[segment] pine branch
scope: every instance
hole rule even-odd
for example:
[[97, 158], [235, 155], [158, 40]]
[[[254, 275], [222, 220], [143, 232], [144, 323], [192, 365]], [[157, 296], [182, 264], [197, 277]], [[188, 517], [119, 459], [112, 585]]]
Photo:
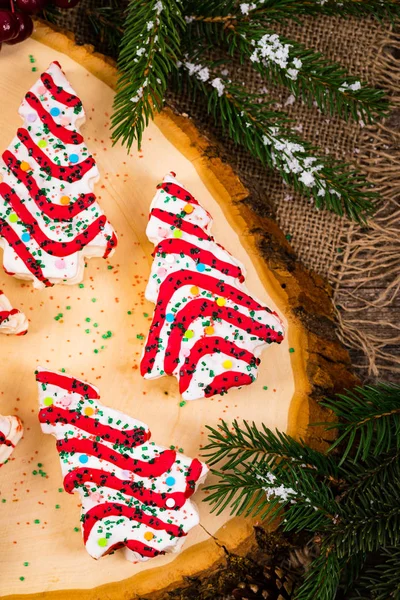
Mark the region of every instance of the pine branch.
[[185, 9], [185, 14], [190, 18], [195, 18], [199, 20], [213, 21], [222, 20], [227, 24], [237, 19], [253, 19], [260, 23], [285, 22], [290, 19], [300, 23], [300, 18], [307, 15], [316, 16], [323, 14], [327, 15], [350, 16], [362, 17], [373, 16], [379, 21], [387, 19], [393, 22], [400, 16], [400, 5], [398, 0], [341, 0], [327, 0], [321, 3], [314, 0], [259, 0], [242, 3], [231, 0], [224, 1], [218, 0], [205, 0], [201, 2], [194, 0], [188, 0]]
[[337, 483], [337, 467], [333, 458], [311, 448], [302, 442], [298, 442], [286, 434], [279, 432], [273, 432], [262, 424], [259, 430], [255, 424], [244, 421], [242, 427], [235, 419], [231, 426], [223, 420], [217, 429], [207, 426], [209, 433], [209, 443], [202, 449], [202, 453], [207, 460], [208, 464], [212, 466], [219, 462], [224, 461], [221, 467], [222, 471], [226, 471], [244, 464], [249, 464], [260, 471], [264, 468], [272, 469], [284, 460], [295, 466], [299, 466], [303, 469], [308, 469]]
[[375, 561], [376, 564], [367, 568], [362, 575], [358, 586], [355, 595], [351, 596], [351, 600], [360, 599], [370, 600], [371, 596], [375, 600], [398, 600], [400, 597], [400, 548], [390, 547], [381, 551], [379, 562]]
[[400, 483], [400, 449], [396, 449], [388, 454], [381, 454], [377, 457], [369, 456], [366, 462], [354, 461], [348, 457], [340, 470], [341, 479], [347, 481], [343, 491], [339, 497], [339, 502], [348, 496], [354, 499], [359, 495], [364, 493], [369, 489], [380, 490], [384, 488], [388, 483], [396, 480]]
[[209, 485], [204, 488], [210, 494], [203, 500], [211, 504], [211, 511], [219, 514], [229, 506], [231, 515], [258, 516], [263, 520], [267, 519], [268, 523], [272, 522], [281, 515], [282, 509], [286, 508], [282, 524], [284, 531], [297, 530], [306, 530], [313, 531], [336, 520], [339, 508], [330, 489], [324, 482], [316, 481], [314, 474], [288, 464], [281, 463], [270, 470], [259, 469], [246, 464], [244, 470], [235, 467], [232, 471], [213, 472], [219, 479], [218, 483]]
[[369, 87], [355, 76], [351, 76], [340, 65], [328, 62], [321, 54], [305, 47], [301, 44], [279, 35], [257, 23], [241, 20], [226, 27], [223, 23], [207, 23], [194, 21], [188, 28], [188, 36], [191, 36], [191, 41], [198, 45], [206, 39], [211, 45], [224, 44], [231, 56], [239, 56], [242, 62], [245, 58], [249, 59], [260, 75], [268, 81], [284, 85], [297, 97], [301, 97], [310, 107], [316, 101], [318, 108], [331, 115], [336, 114], [348, 121], [351, 116], [354, 120], [370, 122], [387, 114], [388, 104], [384, 97], [384, 91]]
[[294, 600], [334, 600], [339, 584], [340, 576], [344, 561], [339, 560], [335, 553], [329, 550], [324, 548], [320, 556], [312, 562], [311, 567], [306, 576], [304, 582], [294, 595]]
[[338, 428], [339, 436], [329, 449], [332, 450], [340, 445], [347, 439], [347, 444], [343, 452], [341, 463], [345, 461], [357, 438], [357, 448], [355, 456], [356, 462], [360, 456], [365, 461], [370, 452], [374, 457], [382, 453], [386, 453], [392, 448], [400, 448], [400, 386], [393, 384], [386, 384], [382, 383], [375, 386], [357, 387], [352, 391], [348, 391], [345, 395], [339, 395], [333, 400], [325, 400], [322, 405], [335, 413], [341, 422], [333, 424], [325, 423], [327, 430]]
[[167, 77], [174, 68], [180, 54], [181, 44], [181, 35], [186, 25], [181, 14], [180, 2], [176, 0], [130, 0], [118, 64], [120, 72], [114, 104], [114, 113], [111, 120], [114, 142], [121, 140], [130, 149], [135, 139], [140, 147], [143, 131], [156, 112], [161, 110], [167, 85]]
[[203, 65], [186, 61], [181, 69], [192, 89], [205, 95], [208, 100], [208, 111], [236, 143], [245, 146], [251, 154], [270, 167], [278, 170], [284, 181], [307, 197], [313, 197], [316, 207], [320, 209], [324, 208], [341, 215], [345, 213], [351, 218], [359, 222], [364, 222], [366, 218], [374, 209], [371, 200], [377, 196], [368, 189], [369, 185], [364, 177], [359, 172], [345, 164], [336, 162], [317, 155], [315, 149], [288, 129], [289, 120], [285, 114], [271, 109], [261, 96], [249, 93], [225, 78], [219, 73], [214, 77], [210, 74], [215, 65], [208, 63]]

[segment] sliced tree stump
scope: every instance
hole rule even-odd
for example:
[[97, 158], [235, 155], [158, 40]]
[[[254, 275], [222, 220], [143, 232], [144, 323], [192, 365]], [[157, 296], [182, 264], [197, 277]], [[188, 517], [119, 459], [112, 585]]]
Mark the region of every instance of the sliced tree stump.
[[[37, 417], [37, 398], [34, 371], [38, 363], [51, 369], [65, 368], [68, 373], [84, 378], [101, 388], [102, 401], [148, 423], [158, 443], [179, 448], [192, 457], [198, 454], [206, 440], [205, 424], [217, 425], [219, 419], [247, 419], [300, 436], [320, 447], [324, 442], [321, 430], [308, 424], [329, 418], [319, 406], [319, 400], [353, 384], [348, 355], [336, 339], [330, 288], [325, 281], [304, 269], [297, 261], [282, 232], [273, 220], [257, 218], [243, 202], [248, 193], [229, 166], [213, 156], [212, 143], [201, 135], [190, 120], [165, 109], [146, 130], [141, 152], [111, 145], [109, 126], [116, 79], [115, 66], [89, 48], [76, 46], [73, 40], [38, 23], [34, 40], [1, 49], [0, 88], [3, 101], [0, 116], [2, 148], [7, 146], [20, 122], [17, 111], [24, 93], [51, 61], [58, 60], [83, 102], [88, 120], [81, 131], [98, 164], [102, 178], [95, 190], [102, 206], [119, 235], [119, 247], [110, 261], [90, 260], [83, 286], [60, 286], [40, 291], [3, 273], [0, 284], [16, 306], [24, 311], [31, 321], [28, 335], [23, 338], [2, 337], [3, 367], [0, 377], [0, 413], [20, 415], [25, 424], [25, 436], [1, 472], [1, 493], [0, 597], [5, 598], [126, 599], [145, 595], [153, 599], [164, 590], [180, 585], [185, 577], [208, 571], [224, 559], [224, 547], [229, 551], [246, 550], [252, 542], [252, 521], [239, 518], [231, 519], [227, 510], [219, 516], [211, 515], [200, 491], [196, 496], [202, 524], [189, 534], [182, 553], [135, 564], [128, 563], [119, 552], [95, 563], [86, 553], [79, 530], [78, 497], [64, 493], [54, 441], [41, 433]], [[175, 378], [146, 381], [139, 376], [138, 365], [153, 306], [142, 297], [151, 262], [151, 246], [145, 235], [149, 206], [157, 183], [172, 169], [215, 218], [213, 232], [217, 240], [245, 264], [248, 286], [253, 294], [283, 316], [287, 331], [285, 341], [264, 351], [257, 381], [247, 389], [231, 391], [227, 396], [191, 402], [181, 406]], [[107, 330], [113, 333], [106, 341], [102, 336]]]

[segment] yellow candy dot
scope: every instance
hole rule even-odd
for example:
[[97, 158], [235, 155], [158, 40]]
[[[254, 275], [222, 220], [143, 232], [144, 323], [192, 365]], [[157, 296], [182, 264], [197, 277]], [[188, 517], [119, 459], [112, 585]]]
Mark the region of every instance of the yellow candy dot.
[[222, 364], [222, 366], [226, 369], [231, 369], [233, 365], [232, 361], [228, 359], [229, 360], [225, 360]]
[[43, 139], [38, 142], [38, 147], [43, 148], [45, 148], [47, 145], [47, 141]]
[[214, 333], [214, 327], [212, 326], [209, 326], [205, 327], [204, 331], [206, 335], [213, 335]]
[[10, 222], [14, 223], [18, 221], [18, 217], [15, 213], [11, 213], [8, 218]]
[[20, 165], [21, 170], [26, 171], [30, 170], [31, 169], [30, 165], [26, 161], [22, 161]]
[[95, 411], [94, 410], [92, 407], [87, 407], [86, 409], [85, 407], [84, 413], [86, 416], [90, 416], [94, 414]]
[[144, 535], [144, 539], [147, 541], [151, 541], [154, 537], [154, 534], [151, 532], [146, 532]]
[[184, 337], [185, 337], [189, 339], [193, 337], [194, 335], [194, 331], [192, 330], [187, 330], [184, 335]]
[[190, 214], [192, 213], [194, 209], [192, 205], [191, 204], [187, 204], [183, 209], [186, 214]]
[[173, 237], [176, 238], [181, 238], [182, 236], [182, 231], [179, 229], [175, 229], [173, 233]]
[[50, 406], [53, 405], [53, 398], [51, 397], [47, 397], [43, 400], [43, 404], [46, 406]]
[[217, 305], [221, 307], [225, 305], [226, 303], [226, 299], [222, 297], [220, 297], [216, 299], [216, 301]]
[[100, 547], [104, 547], [108, 545], [108, 542], [106, 538], [99, 538], [97, 543]]
[[69, 205], [70, 203], [70, 198], [67, 196], [62, 196], [60, 199], [60, 203], [63, 205]]
[[192, 286], [190, 289], [190, 293], [193, 295], [198, 295], [199, 293], [199, 288], [196, 286]]

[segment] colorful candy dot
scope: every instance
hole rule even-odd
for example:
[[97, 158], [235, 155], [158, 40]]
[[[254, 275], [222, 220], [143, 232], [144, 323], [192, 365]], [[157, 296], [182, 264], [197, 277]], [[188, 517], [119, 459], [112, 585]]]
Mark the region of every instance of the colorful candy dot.
[[21, 235], [21, 240], [24, 242], [29, 242], [30, 238], [31, 240], [29, 233], [26, 232]]
[[39, 148], [45, 148], [47, 145], [47, 141], [43, 139], [41, 140], [39, 140], [38, 145]]
[[74, 164], [78, 162], [79, 162], [79, 157], [78, 155], [73, 153], [69, 155], [69, 162], [70, 162]]
[[87, 416], [92, 416], [94, 413], [95, 412], [93, 408], [91, 407], [86, 407], [84, 411], [84, 414]]
[[69, 205], [70, 203], [70, 197], [65, 195], [60, 198], [60, 204], [63, 205]]
[[173, 233], [173, 237], [176, 238], [182, 238], [183, 233], [182, 232], [180, 229], [175, 229]]
[[167, 270], [164, 268], [162, 267], [157, 270], [157, 275], [161, 277], [163, 277], [167, 274]]
[[199, 272], [203, 272], [205, 269], [206, 268], [204, 264], [202, 263], [198, 263], [196, 266], [196, 270]]
[[43, 400], [43, 404], [46, 406], [50, 406], [53, 405], [53, 398], [51, 397], [47, 397]]
[[50, 112], [51, 116], [55, 117], [59, 116], [61, 111], [60, 110], [58, 107], [52, 107], [50, 110]]
[[79, 461], [83, 464], [87, 463], [89, 459], [87, 455], [83, 454], [79, 456]]
[[23, 171], [27, 171], [31, 169], [31, 168], [28, 162], [24, 161], [22, 161], [20, 165], [20, 169]]
[[167, 314], [166, 315], [166, 321], [170, 323], [172, 323], [173, 322], [175, 318], [174, 314], [170, 313], [169, 313]]
[[38, 116], [34, 113], [29, 113], [26, 118], [28, 122], [32, 123], [36, 121], [37, 117]]
[[184, 337], [186, 337], [188, 339], [192, 338], [194, 335], [194, 331], [192, 330], [187, 330], [184, 335]]
[[220, 297], [216, 299], [216, 301], [217, 305], [221, 307], [226, 305], [226, 299], [222, 297]]
[[190, 289], [190, 293], [193, 295], [197, 295], [199, 294], [199, 290], [198, 286], [192, 286]]
[[168, 498], [165, 503], [168, 508], [171, 508], [175, 506], [175, 500], [172, 498]]
[[14, 223], [18, 221], [18, 217], [15, 213], [11, 213], [8, 218], [11, 223]]
[[206, 335], [213, 335], [214, 333], [214, 327], [212, 326], [209, 326], [205, 327], [204, 331]]
[[170, 486], [170, 487], [174, 485], [176, 482], [175, 478], [171, 476], [168, 476], [166, 479], [166, 485]]
[[101, 547], [106, 547], [108, 544], [108, 542], [106, 538], [99, 538], [97, 544]]
[[226, 369], [231, 369], [233, 365], [232, 361], [228, 359], [229, 360], [225, 360], [222, 364], [222, 366]]
[[66, 267], [66, 263], [65, 263], [64, 259], [60, 258], [62, 259], [57, 259], [54, 264], [57, 269], [62, 270]]
[[154, 537], [154, 534], [151, 532], [146, 532], [144, 535], [144, 539], [147, 541], [151, 541]]
[[186, 204], [184, 208], [183, 209], [186, 214], [191, 214], [193, 212], [194, 208], [191, 204]]

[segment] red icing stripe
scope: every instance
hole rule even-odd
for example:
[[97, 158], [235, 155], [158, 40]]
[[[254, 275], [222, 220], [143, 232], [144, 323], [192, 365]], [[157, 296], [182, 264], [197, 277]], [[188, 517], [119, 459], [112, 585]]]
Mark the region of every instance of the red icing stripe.
[[185, 360], [185, 364], [180, 368], [179, 375], [179, 390], [182, 395], [188, 388], [197, 366], [198, 362], [206, 355], [217, 353], [223, 353], [227, 355], [251, 364], [257, 364], [257, 360], [251, 352], [239, 347], [233, 342], [217, 336], [211, 337], [204, 337], [198, 340], [190, 350], [190, 354]]
[[107, 236], [106, 237], [107, 241], [107, 245], [103, 258], [107, 258], [115, 247], [116, 247], [118, 241], [115, 233], [113, 230], [111, 237]]
[[[262, 306], [245, 293], [228, 284], [211, 276], [186, 270], [173, 273], [164, 280], [159, 289], [158, 300], [154, 314], [153, 319], [141, 364], [141, 374], [143, 375], [150, 372], [157, 352], [160, 333], [165, 319], [165, 312], [174, 291], [185, 285], [194, 285], [226, 298], [250, 310], [271, 312], [268, 308]], [[192, 300], [185, 306], [191, 310], [193, 302], [197, 302], [196, 308], [208, 303], [213, 308], [215, 313], [219, 312], [220, 307], [215, 303], [202, 298], [196, 301]], [[266, 339], [269, 339], [267, 334], [269, 330], [271, 341], [280, 342], [284, 337], [264, 325]], [[235, 322], [235, 311], [231, 309], [225, 309], [226, 313], [221, 313], [227, 316], [229, 321]], [[237, 312], [242, 319], [250, 318]], [[193, 311], [193, 316], [199, 316], [200, 312]], [[258, 322], [251, 320], [254, 325]], [[214, 314], [211, 309], [210, 314]]]
[[228, 275], [239, 279], [240, 283], [244, 281], [244, 277], [240, 268], [227, 262], [221, 260], [216, 257], [210, 251], [204, 250], [193, 244], [185, 240], [171, 238], [162, 241], [155, 248], [154, 253], [179, 254], [190, 257], [194, 260], [205, 264], [218, 270], [225, 275]]
[[59, 139], [66, 144], [80, 145], [84, 140], [82, 135], [76, 131], [72, 131], [55, 122], [52, 116], [46, 111], [37, 97], [32, 92], [28, 92], [25, 97], [26, 100], [30, 107], [35, 110], [43, 123], [48, 127], [49, 131]]
[[93, 399], [99, 399], [100, 397], [96, 389], [87, 383], [71, 377], [52, 372], [42, 371], [36, 372], [36, 382], [57, 386], [67, 391], [79, 394], [86, 398]]
[[10, 447], [15, 448], [15, 445], [8, 439], [6, 437], [1, 431], [0, 434], [0, 445], [4, 445]]
[[[198, 318], [212, 317], [214, 320], [219, 319], [231, 324], [237, 328], [268, 343], [278, 342], [283, 339], [278, 333], [266, 325], [258, 322], [252, 318], [228, 307], [219, 307], [214, 301], [203, 298], [192, 301], [177, 313], [175, 320], [172, 324], [165, 353], [164, 366], [166, 374], [172, 374], [178, 363], [180, 348], [185, 331], [190, 328], [191, 323]], [[207, 338], [205, 337], [202, 342], [207, 343]]]
[[11, 316], [19, 313], [20, 311], [14, 308], [15, 309], [13, 309], [9, 311], [0, 311], [0, 324], [1, 324]]
[[54, 425], [58, 423], [67, 425], [72, 425], [86, 432], [100, 437], [105, 441], [123, 445], [127, 448], [132, 448], [140, 445], [147, 441], [150, 437], [150, 432], [140, 428], [122, 431], [118, 429], [102, 423], [94, 418], [80, 414], [77, 411], [60, 408], [56, 406], [50, 406], [40, 410], [39, 415], [39, 422]]
[[199, 205], [198, 201], [196, 200], [190, 192], [178, 185], [174, 183], [170, 182], [163, 182], [157, 186], [159, 189], [163, 189], [169, 194], [182, 200], [188, 203]]
[[42, 152], [31, 138], [28, 131], [21, 127], [17, 132], [17, 136], [27, 149], [30, 155], [47, 174], [54, 178], [71, 183], [73, 183], [82, 179], [83, 175], [95, 166], [95, 160], [90, 156], [80, 163], [73, 165], [60, 166], [50, 160], [44, 152]]
[[181, 528], [176, 525], [162, 521], [162, 520], [137, 508], [129, 507], [122, 504], [112, 502], [106, 502], [92, 508], [84, 515], [83, 528], [83, 537], [85, 544], [93, 527], [101, 520], [112, 516], [125, 517], [131, 521], [142, 523], [156, 530], [164, 530], [170, 535], [176, 537], [182, 537], [187, 535]]
[[[57, 101], [69, 107], [81, 107], [82, 105], [81, 101], [78, 97], [71, 93], [64, 90], [61, 86], [57, 86], [54, 82], [52, 76], [48, 73], [43, 73], [41, 76], [41, 80], [43, 84], [46, 88]], [[61, 69], [60, 65], [55, 60], [54, 63]]]
[[2, 182], [0, 185], [0, 194], [12, 207], [29, 231], [29, 233], [43, 250], [49, 254], [60, 257], [65, 257], [81, 250], [97, 236], [105, 227], [107, 220], [104, 215], [99, 217], [72, 240], [68, 242], [60, 242], [49, 239], [42, 231], [38, 223], [23, 203], [17, 194], [12, 190], [8, 184]]
[[212, 396], [216, 394], [222, 394], [226, 392], [233, 387], [239, 387], [251, 384], [255, 380], [249, 375], [241, 372], [229, 371], [229, 372], [217, 375], [212, 382], [204, 390], [204, 394], [207, 398]]
[[0, 236], [4, 238], [17, 255], [18, 255], [32, 274], [39, 280], [43, 282], [46, 287], [52, 286], [53, 285], [48, 279], [44, 277], [42, 270], [38, 262], [30, 253], [24, 244], [15, 232], [9, 225], [9, 224], [0, 218]]
[[[112, 473], [108, 473], [100, 469], [86, 468], [81, 467], [70, 472], [64, 477], [64, 488], [69, 493], [73, 493], [75, 489], [83, 485], [87, 482], [93, 483], [100, 487], [106, 487], [114, 489], [128, 496], [134, 497], [142, 503], [149, 506], [163, 508], [168, 508], [166, 505], [166, 500], [172, 498], [175, 502], [174, 508], [181, 508], [185, 503], [188, 495], [182, 492], [164, 493], [158, 493], [145, 488], [142, 484], [134, 481], [126, 480], [121, 480]], [[195, 491], [190, 487], [190, 495]], [[195, 476], [191, 474], [191, 478]]]
[[159, 551], [152, 547], [139, 541], [135, 540], [129, 540], [124, 542], [119, 542], [106, 549], [106, 550], [102, 556], [104, 556], [122, 548], [126, 547], [144, 557], [150, 557], [150, 558], [165, 554], [165, 551]]
[[151, 210], [150, 217], [154, 217], [160, 219], [160, 220], [181, 230], [200, 239], [209, 240], [214, 239], [200, 227], [190, 222], [186, 222], [177, 214], [168, 212], [162, 209], [155, 208]]
[[33, 177], [26, 172], [20, 169], [20, 163], [10, 151], [6, 150], [3, 154], [3, 160], [16, 178], [24, 184], [28, 190], [31, 197], [43, 214], [54, 220], [65, 221], [71, 219], [90, 206], [96, 201], [95, 195], [91, 193], [87, 194], [81, 194], [77, 200], [67, 206], [62, 206], [52, 202], [42, 193]]
[[193, 459], [190, 466], [188, 470], [187, 479], [187, 484], [186, 488], [185, 493], [186, 498], [190, 497], [195, 491], [195, 487], [196, 483], [200, 477], [203, 469], [202, 464], [198, 459]]
[[59, 452], [77, 452], [94, 456], [100, 459], [114, 464], [122, 469], [130, 470], [142, 477], [156, 477], [161, 475], [171, 468], [175, 460], [176, 454], [173, 450], [167, 450], [161, 453], [151, 461], [147, 462], [138, 459], [134, 459], [126, 455], [122, 455], [118, 450], [114, 450], [105, 445], [85, 439], [77, 439], [73, 438], [68, 440], [57, 440], [57, 448]]

